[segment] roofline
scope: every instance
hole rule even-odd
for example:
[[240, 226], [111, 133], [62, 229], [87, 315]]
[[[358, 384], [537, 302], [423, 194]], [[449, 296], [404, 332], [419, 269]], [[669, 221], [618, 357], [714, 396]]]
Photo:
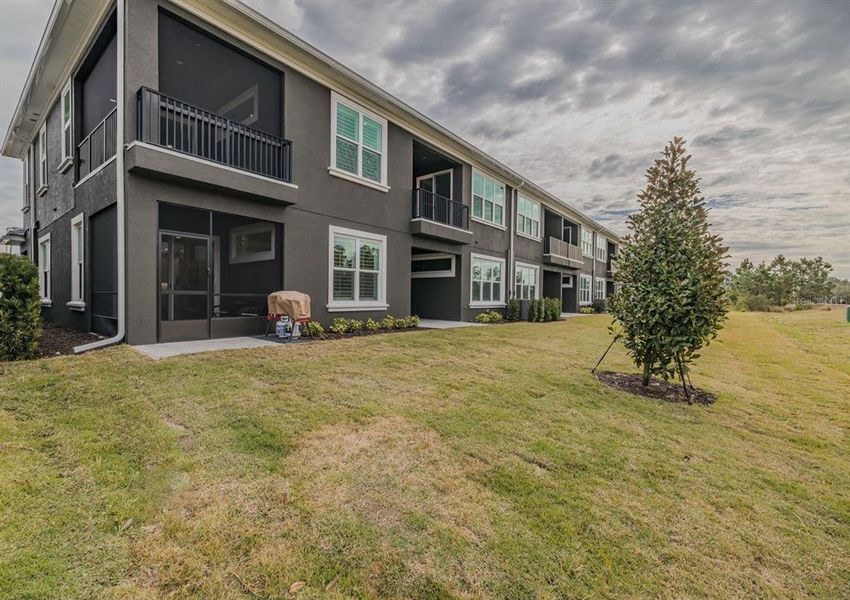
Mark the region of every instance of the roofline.
[[378, 97], [417, 119], [440, 135], [449, 139], [462, 147], [491, 169], [500, 172], [514, 181], [509, 181], [514, 188], [526, 190], [585, 221], [608, 236], [622, 243], [622, 236], [609, 229], [582, 211], [567, 203], [480, 149], [380, 87], [297, 36], [239, 0], [221, 0], [226, 4], [293, 45], [332, 68], [336, 72], [349, 80], [370, 94]]

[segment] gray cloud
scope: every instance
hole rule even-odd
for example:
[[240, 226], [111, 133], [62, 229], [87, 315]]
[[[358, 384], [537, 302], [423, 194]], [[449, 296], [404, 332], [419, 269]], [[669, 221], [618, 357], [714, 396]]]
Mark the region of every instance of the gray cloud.
[[[669, 138], [680, 134], [688, 139], [716, 227], [731, 247], [734, 262], [747, 255], [758, 260], [777, 253], [822, 254], [838, 267], [840, 276], [850, 277], [850, 42], [850, 5], [847, 0], [787, 3], [764, 0], [730, 3], [698, 2], [656, 3], [628, 1], [593, 3], [535, 0], [486, 4], [462, 0], [345, 2], [248, 0], [256, 8], [326, 52], [612, 228], [623, 232], [625, 215], [637, 208], [636, 195], [644, 183], [643, 173]], [[39, 36], [25, 28], [31, 23], [44, 24], [49, 7], [0, 0], [0, 43], [3, 49], [0, 127], [6, 124]], [[19, 222], [19, 171], [0, 164], [0, 217], [5, 225]]]

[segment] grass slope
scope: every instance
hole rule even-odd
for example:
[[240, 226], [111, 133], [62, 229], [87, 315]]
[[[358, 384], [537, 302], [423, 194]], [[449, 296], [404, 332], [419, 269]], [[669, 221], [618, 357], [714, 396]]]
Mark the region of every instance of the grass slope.
[[[225, 352], [151, 362], [122, 347], [82, 356], [0, 365], [0, 597], [287, 597], [293, 582], [307, 582], [299, 597], [370, 597], [811, 596], [850, 596], [850, 330], [837, 311], [787, 314], [733, 314], [719, 341], [707, 350], [693, 377], [696, 384], [719, 394], [711, 408], [667, 404], [614, 392], [597, 383], [588, 370], [607, 344], [606, 317], [381, 336], [271, 349]], [[624, 354], [615, 351], [605, 368], [630, 369]]]

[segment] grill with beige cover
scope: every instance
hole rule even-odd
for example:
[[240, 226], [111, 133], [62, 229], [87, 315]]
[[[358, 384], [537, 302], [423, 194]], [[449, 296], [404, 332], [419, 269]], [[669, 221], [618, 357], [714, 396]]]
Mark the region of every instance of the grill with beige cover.
[[295, 291], [278, 291], [268, 295], [267, 303], [268, 305], [268, 323], [266, 333], [268, 335], [273, 323], [283, 316], [288, 316], [293, 322], [302, 325], [309, 323], [311, 320], [311, 300], [309, 295]]

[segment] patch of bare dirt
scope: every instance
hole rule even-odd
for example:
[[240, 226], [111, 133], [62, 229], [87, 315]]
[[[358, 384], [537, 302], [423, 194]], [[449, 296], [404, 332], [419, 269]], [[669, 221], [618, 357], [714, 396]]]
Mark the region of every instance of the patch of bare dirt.
[[93, 342], [101, 337], [94, 334], [63, 328], [46, 322], [43, 327], [43, 332], [39, 347], [40, 356], [44, 358], [48, 357], [73, 354], [73, 347]]
[[[607, 371], [596, 372], [597, 379], [611, 388], [641, 396], [671, 402], [688, 402], [688, 398], [679, 382], [671, 381], [667, 382], [662, 380], [652, 379], [648, 386], [643, 386], [641, 374], [622, 373]], [[711, 405], [716, 401], [716, 395], [698, 388], [692, 388], [690, 401], [694, 404]]]

